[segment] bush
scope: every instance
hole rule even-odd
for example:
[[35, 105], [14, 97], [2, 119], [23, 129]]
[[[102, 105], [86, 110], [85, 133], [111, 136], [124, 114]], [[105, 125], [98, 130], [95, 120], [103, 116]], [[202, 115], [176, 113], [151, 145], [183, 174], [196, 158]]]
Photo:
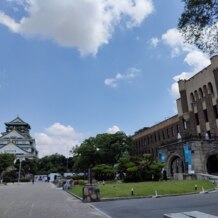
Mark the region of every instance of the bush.
[[87, 180], [74, 180], [74, 185], [80, 185], [85, 186], [83, 185], [87, 184]]
[[87, 175], [73, 175], [72, 178], [74, 181], [77, 180], [83, 180], [87, 179]]
[[21, 181], [19, 182], [30, 182], [30, 179], [25, 178], [23, 178], [19, 180]]

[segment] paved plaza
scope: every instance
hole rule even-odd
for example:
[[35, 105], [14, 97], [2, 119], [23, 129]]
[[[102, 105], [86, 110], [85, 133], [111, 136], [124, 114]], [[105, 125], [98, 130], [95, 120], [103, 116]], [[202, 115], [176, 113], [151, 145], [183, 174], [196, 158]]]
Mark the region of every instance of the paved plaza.
[[178, 213], [192, 211], [197, 211], [213, 215], [218, 217], [218, 191], [207, 194], [199, 194], [179, 196], [158, 198], [148, 198], [125, 200], [110, 201], [91, 203], [83, 203], [79, 200], [61, 189], [62, 188], [57, 188], [51, 183], [38, 182], [34, 184], [29, 183], [25, 184], [9, 184], [6, 186], [0, 184], [0, 218], [124, 218], [148, 218], [152, 217], [159, 218], [163, 218], [163, 214], [170, 213]]
[[0, 184], [0, 218], [88, 218], [102, 218], [107, 217], [96, 209], [90, 204], [86, 204], [75, 198], [59, 188], [56, 188], [53, 184], [38, 182], [34, 184], [29, 183], [25, 184], [9, 184], [6, 186]]

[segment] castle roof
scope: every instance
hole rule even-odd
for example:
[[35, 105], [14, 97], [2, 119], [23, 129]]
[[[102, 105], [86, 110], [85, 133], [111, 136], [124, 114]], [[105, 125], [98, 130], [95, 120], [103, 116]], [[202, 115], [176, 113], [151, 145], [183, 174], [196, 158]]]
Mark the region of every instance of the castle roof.
[[15, 119], [9, 122], [6, 122], [5, 125], [8, 126], [26, 126], [30, 129], [31, 128], [29, 124], [25, 122], [24, 122], [18, 115]]

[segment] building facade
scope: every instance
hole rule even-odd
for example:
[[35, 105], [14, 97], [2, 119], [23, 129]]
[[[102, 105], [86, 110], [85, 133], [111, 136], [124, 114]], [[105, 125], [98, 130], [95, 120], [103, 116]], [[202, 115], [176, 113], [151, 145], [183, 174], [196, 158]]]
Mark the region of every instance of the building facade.
[[165, 163], [168, 176], [172, 176], [177, 173], [201, 173], [218, 174], [218, 56], [212, 56], [210, 65], [189, 79], [187, 80], [181, 80], [178, 82], [180, 97], [177, 101], [177, 106], [178, 114], [151, 127], [142, 129], [136, 132], [132, 137], [136, 154], [149, 153], [154, 157], [154, 159]]
[[30, 132], [31, 126], [27, 123], [23, 121], [20, 117], [16, 117], [15, 119], [10, 122], [5, 123], [6, 128], [6, 132], [1, 133], [0, 140], [0, 153], [10, 153], [15, 154], [17, 158], [32, 158], [37, 157], [38, 153], [37, 149], [36, 148], [35, 139], [31, 138]]

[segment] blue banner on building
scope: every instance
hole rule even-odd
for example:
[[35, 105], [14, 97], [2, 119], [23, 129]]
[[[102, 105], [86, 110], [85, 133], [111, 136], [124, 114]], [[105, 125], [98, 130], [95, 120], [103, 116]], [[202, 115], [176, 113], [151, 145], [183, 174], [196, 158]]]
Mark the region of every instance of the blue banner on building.
[[160, 162], [165, 162], [166, 160], [166, 156], [167, 158], [166, 152], [160, 151], [159, 152], [159, 158]]
[[189, 164], [187, 165], [192, 165], [192, 155], [190, 146], [187, 144], [185, 146], [184, 144], [184, 148], [183, 146], [184, 150], [185, 162]]

